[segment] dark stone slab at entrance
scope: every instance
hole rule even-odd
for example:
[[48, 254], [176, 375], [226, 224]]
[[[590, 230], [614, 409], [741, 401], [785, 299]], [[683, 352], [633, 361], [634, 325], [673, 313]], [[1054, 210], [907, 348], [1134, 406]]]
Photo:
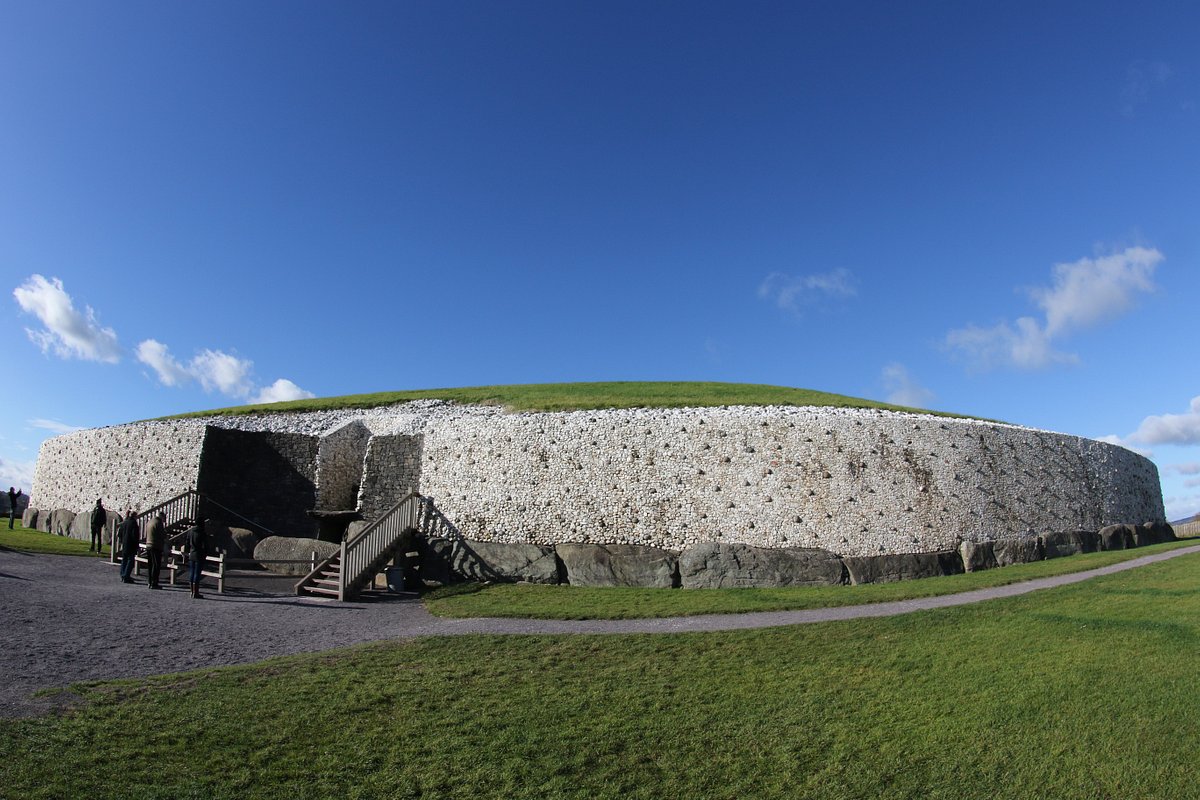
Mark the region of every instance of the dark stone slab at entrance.
[[958, 551], [943, 551], [931, 553], [900, 554], [860, 557], [846, 557], [842, 559], [846, 566], [852, 584], [882, 583], [963, 573], [964, 569], [962, 560]]
[[768, 549], [737, 543], [722, 543], [710, 542], [691, 547], [679, 555], [680, 585], [684, 588], [766, 588], [784, 586], [838, 585], [846, 582], [845, 566], [837, 555], [825, 550], [813, 548]]
[[573, 586], [614, 587], [673, 588], [678, 585], [678, 553], [648, 546], [614, 544], [606, 545], [578, 544], [560, 544], [555, 549], [565, 568], [568, 582]]

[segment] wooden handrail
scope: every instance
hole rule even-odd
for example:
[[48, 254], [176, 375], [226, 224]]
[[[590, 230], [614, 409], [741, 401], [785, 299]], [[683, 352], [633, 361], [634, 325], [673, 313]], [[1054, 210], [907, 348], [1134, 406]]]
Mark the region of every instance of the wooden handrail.
[[424, 496], [412, 490], [377, 519], [349, 540], [344, 539], [339, 550], [315, 566], [313, 570], [295, 585], [298, 593], [336, 560], [340, 559], [338, 599], [343, 600], [350, 594], [356, 591], [366, 575], [376, 570], [379, 560], [394, 547], [402, 534], [411, 529], [419, 529], [421, 514], [426, 505]]

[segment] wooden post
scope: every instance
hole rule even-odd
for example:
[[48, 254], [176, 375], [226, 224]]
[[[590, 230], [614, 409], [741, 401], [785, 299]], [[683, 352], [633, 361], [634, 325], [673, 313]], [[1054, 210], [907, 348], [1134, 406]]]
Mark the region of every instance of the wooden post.
[[346, 564], [347, 553], [346, 542], [343, 537], [340, 547], [340, 564], [338, 586], [338, 601], [344, 601], [345, 597], [347, 562]]

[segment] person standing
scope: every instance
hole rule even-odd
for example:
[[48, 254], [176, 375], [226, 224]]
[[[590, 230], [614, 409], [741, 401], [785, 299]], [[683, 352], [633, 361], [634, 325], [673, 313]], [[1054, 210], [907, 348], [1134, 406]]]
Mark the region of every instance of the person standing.
[[137, 520], [137, 512], [130, 508], [125, 519], [118, 530], [118, 537], [122, 558], [120, 571], [122, 583], [134, 583], [132, 575], [140, 539], [140, 527]]
[[103, 532], [107, 519], [107, 513], [102, 504], [102, 500], [98, 498], [96, 505], [92, 511], [90, 523], [91, 539], [91, 544], [88, 551], [95, 551], [103, 555]]
[[14, 524], [18, 501], [23, 491], [10, 486], [8, 492], [8, 496], [10, 507], [9, 528], [11, 531], [14, 527]]
[[205, 528], [204, 520], [202, 519], [186, 533], [186, 548], [189, 560], [189, 580], [192, 598], [199, 599], [203, 598], [199, 591], [203, 568], [210, 546], [208, 535]]
[[165, 543], [165, 514], [161, 512], [152, 518], [147, 527], [146, 534], [148, 570], [148, 584], [150, 589], [161, 589], [159, 582], [159, 577], [163, 556], [163, 551]]

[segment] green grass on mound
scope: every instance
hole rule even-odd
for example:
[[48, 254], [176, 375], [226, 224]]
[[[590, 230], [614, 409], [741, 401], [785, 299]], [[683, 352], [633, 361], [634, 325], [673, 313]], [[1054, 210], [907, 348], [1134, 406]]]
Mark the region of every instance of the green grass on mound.
[[1154, 545], [1132, 550], [1097, 552], [965, 574], [891, 583], [853, 586], [710, 589], [693, 590], [675, 589], [603, 588], [525, 584], [456, 584], [432, 591], [424, 597], [429, 611], [441, 617], [496, 617], [554, 619], [629, 619], [825, 608], [932, 597], [1094, 569], [1146, 555], [1196, 544], [1195, 540]]
[[[24, 528], [18, 521], [13, 530], [8, 530], [6, 521], [0, 527], [0, 551], [9, 550], [30, 553], [40, 553], [58, 555], [66, 555], [97, 556], [94, 552], [89, 551], [89, 542], [51, 534], [32, 529]], [[107, 553], [107, 546], [103, 550]]]
[[803, 389], [765, 385], [703, 382], [603, 382], [597, 383], [542, 384], [471, 387], [373, 393], [224, 408], [178, 415], [184, 417], [378, 407], [423, 399], [438, 399], [467, 404], [499, 405], [515, 411], [561, 411], [648, 407], [659, 408], [780, 405], [867, 408], [935, 413], [863, 399]]
[[451, 636], [279, 659], [249, 666], [78, 687], [87, 703], [65, 715], [7, 722], [0, 732], [0, 795], [25, 798], [620, 798], [900, 798], [982, 800], [1196, 797], [1200, 691], [1194, 672], [1200, 633], [1200, 556], [1194, 555], [1082, 583], [1005, 600], [894, 617], [748, 631], [681, 635]]

